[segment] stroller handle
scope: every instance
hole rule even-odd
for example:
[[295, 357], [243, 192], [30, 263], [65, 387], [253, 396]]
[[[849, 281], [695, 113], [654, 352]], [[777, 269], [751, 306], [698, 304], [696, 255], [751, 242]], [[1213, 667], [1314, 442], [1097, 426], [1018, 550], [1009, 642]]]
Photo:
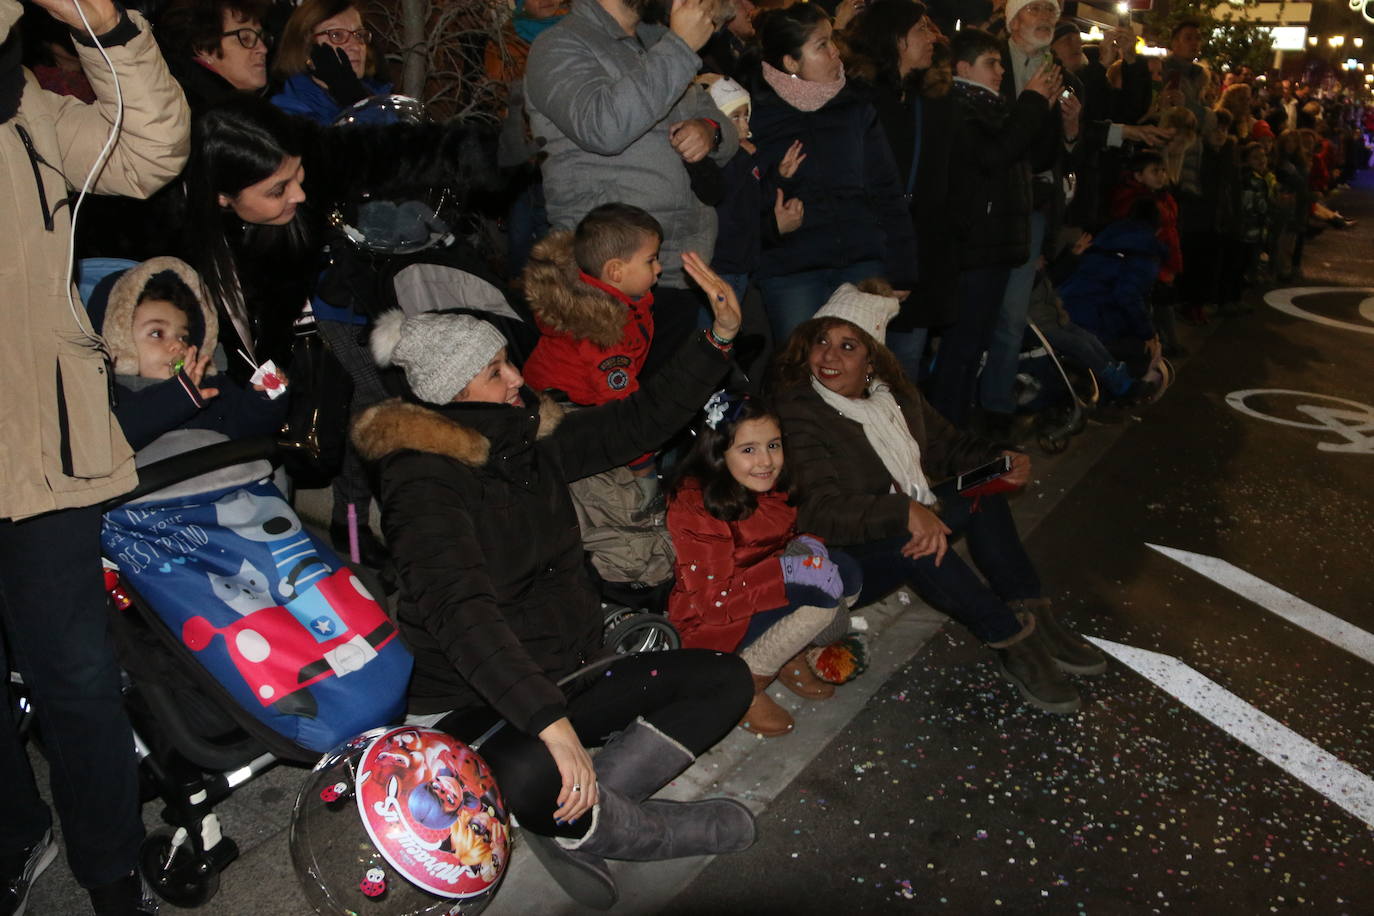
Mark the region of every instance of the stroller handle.
[[281, 450], [292, 447], [289, 443], [281, 443], [273, 436], [260, 436], [218, 443], [167, 458], [139, 468], [137, 485], [133, 490], [105, 502], [101, 510], [107, 512], [124, 504], [175, 484], [209, 472], [256, 460], [267, 460], [275, 463]]

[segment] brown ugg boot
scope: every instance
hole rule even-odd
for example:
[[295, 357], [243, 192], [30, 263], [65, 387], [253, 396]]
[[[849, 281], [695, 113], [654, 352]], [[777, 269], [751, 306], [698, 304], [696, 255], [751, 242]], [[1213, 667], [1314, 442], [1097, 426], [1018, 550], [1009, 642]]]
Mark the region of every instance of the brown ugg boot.
[[755, 696], [739, 725], [747, 731], [765, 737], [774, 737], [786, 734], [794, 729], [794, 721], [788, 712], [776, 703], [765, 691], [775, 678], [771, 676], [753, 674]]
[[811, 669], [806, 657], [806, 650], [803, 650], [783, 665], [777, 676], [778, 681], [794, 693], [804, 698], [815, 700], [826, 699], [834, 695], [835, 687], [817, 677]]

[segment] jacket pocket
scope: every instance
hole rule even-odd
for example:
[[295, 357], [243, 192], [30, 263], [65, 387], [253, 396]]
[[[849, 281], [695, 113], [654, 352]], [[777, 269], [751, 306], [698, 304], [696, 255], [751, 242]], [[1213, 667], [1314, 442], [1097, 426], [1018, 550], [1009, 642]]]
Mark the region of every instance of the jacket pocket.
[[110, 381], [106, 364], [99, 352], [70, 341], [63, 341], [59, 346], [55, 368], [56, 384], [59, 456], [62, 474], [68, 477], [86, 479], [106, 477], [113, 472], [113, 445], [110, 403]]

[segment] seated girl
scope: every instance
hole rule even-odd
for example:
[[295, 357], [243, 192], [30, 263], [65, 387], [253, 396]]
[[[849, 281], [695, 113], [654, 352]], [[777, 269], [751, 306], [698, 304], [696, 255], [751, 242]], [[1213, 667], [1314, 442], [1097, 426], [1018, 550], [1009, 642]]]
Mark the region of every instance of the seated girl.
[[[217, 310], [200, 298], [201, 278], [184, 262], [171, 256], [150, 259], [122, 274], [111, 288], [101, 327], [113, 360], [116, 391], [115, 414], [130, 445], [137, 451], [170, 430], [185, 428], [209, 429], [234, 439], [277, 433], [285, 421], [289, 395], [283, 393], [272, 399], [263, 383], [254, 384], [249, 392], [211, 364], [218, 338]], [[284, 389], [285, 377], [278, 371], [277, 382]]]
[[804, 699], [826, 699], [835, 689], [812, 672], [805, 651], [821, 635], [847, 623], [848, 601], [859, 593], [860, 575], [856, 562], [809, 535], [797, 536], [797, 510], [791, 503], [778, 420], [768, 405], [739, 392], [714, 394], [706, 407], [706, 418], [683, 465], [668, 504], [668, 526], [676, 551], [676, 582], [667, 611], [686, 647], [738, 652], [753, 674], [755, 697], [739, 726], [767, 738], [788, 733], [794, 725], [791, 715], [764, 692], [775, 678]]
[[[1005, 482], [1022, 487], [1029, 479], [1030, 459], [954, 428], [928, 405], [903, 374], [895, 356], [880, 341], [899, 304], [888, 288], [867, 292], [844, 283], [814, 317], [794, 330], [776, 364], [776, 402], [791, 468], [800, 489], [799, 526], [845, 548], [863, 570], [861, 605], [905, 583], [996, 651], [997, 665], [1030, 705], [1063, 714], [1080, 708], [1080, 695], [1062, 673], [1097, 674], [1106, 670], [1105, 657], [1092, 645], [1058, 623], [1018, 535], [1005, 497], [989, 494], [976, 501], [957, 492], [951, 479], [932, 487], [931, 481], [955, 476], [1005, 454], [1013, 461]], [[974, 563], [987, 579], [987, 585], [948, 546], [949, 536], [965, 533]]]

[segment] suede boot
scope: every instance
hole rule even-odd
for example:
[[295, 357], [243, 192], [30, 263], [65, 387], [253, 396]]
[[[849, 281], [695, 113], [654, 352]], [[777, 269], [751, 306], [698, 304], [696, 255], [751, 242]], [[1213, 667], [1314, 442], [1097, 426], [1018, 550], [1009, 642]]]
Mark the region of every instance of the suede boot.
[[568, 896], [584, 907], [602, 911], [611, 909], [619, 900], [618, 888], [606, 862], [601, 856], [588, 852], [565, 848], [556, 838], [544, 836], [525, 830], [521, 832], [535, 856]]
[[599, 785], [611, 788], [635, 802], [646, 800], [691, 765], [696, 759], [690, 750], [643, 718], [638, 717], [597, 753], [593, 761]]
[[1040, 634], [1052, 659], [1063, 672], [1079, 675], [1099, 675], [1105, 672], [1107, 667], [1107, 657], [1095, 646], [1059, 622], [1048, 599], [1040, 598], [1008, 602], [1008, 606], [1017, 611], [1027, 611], [1034, 614]]
[[600, 799], [593, 812], [592, 826], [584, 837], [576, 840], [563, 839], [557, 840], [565, 849], [606, 858], [639, 861], [657, 861], [676, 858], [741, 851], [750, 847], [757, 837], [753, 814], [743, 805], [730, 799], [714, 799], [687, 803], [653, 800], [638, 805], [614, 790], [603, 786], [600, 790]]
[[1034, 616], [1024, 612], [1017, 617], [1023, 621], [1023, 630], [1009, 640], [988, 645], [994, 649], [999, 670], [1018, 690], [1026, 702], [1041, 709], [1056, 713], [1073, 713], [1081, 707], [1081, 698], [1076, 689], [1068, 682], [1051, 657], [1038, 630]]
[[795, 723], [790, 714], [767, 694], [766, 689], [774, 680], [773, 676], [754, 674], [755, 696], [739, 725], [747, 731], [765, 737], [777, 737], [788, 733], [793, 730]]
[[827, 683], [816, 676], [806, 659], [806, 651], [803, 650], [787, 662], [778, 672], [777, 680], [794, 693], [804, 698], [813, 700], [826, 699], [834, 695], [834, 685]]

